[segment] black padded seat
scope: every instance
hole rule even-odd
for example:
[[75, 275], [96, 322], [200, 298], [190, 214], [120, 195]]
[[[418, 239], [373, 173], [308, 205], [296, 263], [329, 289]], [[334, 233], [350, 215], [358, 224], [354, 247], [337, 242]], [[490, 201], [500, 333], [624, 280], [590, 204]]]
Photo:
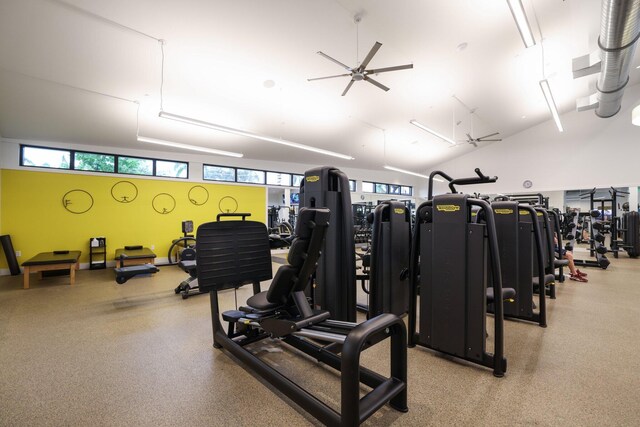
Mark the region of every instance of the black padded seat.
[[262, 311], [268, 311], [273, 310], [281, 306], [282, 304], [270, 302], [267, 298], [267, 291], [263, 291], [250, 297], [247, 301], [247, 305], [251, 308], [259, 312]]
[[178, 262], [178, 266], [185, 272], [189, 274], [191, 278], [197, 278], [197, 264], [196, 260], [182, 260]]
[[[502, 291], [502, 298], [503, 302], [505, 300], [514, 299], [516, 295], [516, 292], [514, 288], [503, 288]], [[494, 297], [494, 291], [493, 287], [488, 287], [486, 291], [487, 303], [493, 303], [495, 298]]]
[[[545, 285], [552, 283], [555, 281], [555, 275], [553, 274], [545, 274]], [[533, 276], [533, 285], [535, 286], [539, 286], [539, 279], [536, 275], [534, 278]]]
[[560, 260], [556, 259], [554, 261], [554, 267], [558, 268], [559, 267], [563, 266], [567, 266], [569, 262], [569, 260], [565, 259]]

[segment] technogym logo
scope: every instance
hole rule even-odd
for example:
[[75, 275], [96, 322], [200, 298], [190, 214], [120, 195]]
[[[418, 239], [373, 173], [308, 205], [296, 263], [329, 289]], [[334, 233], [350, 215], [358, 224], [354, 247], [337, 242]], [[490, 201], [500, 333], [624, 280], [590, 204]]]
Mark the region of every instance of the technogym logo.
[[455, 212], [460, 210], [460, 205], [437, 205], [437, 210], [440, 212]]
[[404, 213], [404, 209], [400, 208], [395, 208], [394, 211], [396, 214], [402, 214]]
[[509, 215], [514, 213], [513, 209], [502, 208], [500, 209], [494, 209], [494, 211], [496, 214], [505, 215]]
[[319, 176], [309, 176], [305, 178], [306, 182], [310, 182], [310, 183], [314, 182], [318, 182], [320, 178]]

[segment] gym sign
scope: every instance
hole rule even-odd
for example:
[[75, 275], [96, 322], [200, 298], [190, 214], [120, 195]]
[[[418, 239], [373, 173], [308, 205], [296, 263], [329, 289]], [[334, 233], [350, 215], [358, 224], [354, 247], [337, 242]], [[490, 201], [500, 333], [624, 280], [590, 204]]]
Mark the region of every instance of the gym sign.
[[460, 206], [458, 205], [437, 205], [437, 210], [440, 212], [455, 212], [460, 210]]

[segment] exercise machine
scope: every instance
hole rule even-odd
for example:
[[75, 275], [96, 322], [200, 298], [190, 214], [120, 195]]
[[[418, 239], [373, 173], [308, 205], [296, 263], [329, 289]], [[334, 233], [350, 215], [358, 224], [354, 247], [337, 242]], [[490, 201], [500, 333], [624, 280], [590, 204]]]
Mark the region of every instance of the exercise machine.
[[[412, 294], [409, 315], [409, 346], [419, 345], [493, 369], [494, 376], [502, 377], [507, 369], [507, 361], [504, 355], [503, 304], [494, 304], [494, 354], [488, 353], [486, 349], [487, 331], [486, 324], [487, 304], [499, 300], [511, 299], [516, 295], [514, 290], [503, 293], [499, 253], [494, 218], [489, 203], [460, 194], [437, 195], [421, 205], [417, 210], [412, 244], [410, 272]], [[484, 224], [473, 222], [471, 211], [474, 206], [485, 212]], [[490, 277], [491, 287], [486, 286]]]
[[[504, 302], [504, 318], [514, 318], [538, 323], [542, 327], [546, 327], [546, 299], [544, 293], [538, 292], [538, 312], [534, 312], [533, 299], [534, 295], [533, 276], [536, 275], [539, 283], [545, 282], [544, 260], [543, 255], [544, 251], [543, 242], [536, 210], [532, 207], [515, 201], [495, 201], [491, 205], [494, 215], [501, 267], [502, 285], [506, 288], [512, 288], [516, 291], [513, 300]], [[487, 309], [493, 313], [495, 301]], [[534, 270], [533, 257], [536, 258], [537, 269]]]
[[332, 319], [350, 322], [356, 322], [356, 280], [355, 249], [350, 190], [348, 177], [344, 172], [332, 167], [320, 167], [306, 171], [301, 185], [300, 196], [300, 208], [326, 208], [330, 210], [334, 226], [329, 228], [327, 233], [324, 252], [319, 261], [313, 288], [308, 290], [313, 308], [320, 308], [330, 311]]
[[[499, 251], [493, 212], [488, 202], [457, 193], [455, 185], [464, 185], [495, 182], [497, 178], [484, 175], [479, 169], [475, 169], [476, 177], [454, 179], [442, 171], [435, 171], [430, 174], [428, 195], [429, 199], [417, 208], [411, 249], [410, 266], [411, 291], [409, 317], [409, 346], [418, 345], [460, 358], [492, 369], [495, 376], [502, 377], [507, 370], [507, 361], [504, 354], [503, 304], [494, 304], [493, 354], [486, 351], [488, 335], [486, 324], [487, 306], [496, 300], [503, 301], [515, 298], [515, 289], [503, 289], [502, 284]], [[433, 196], [433, 182], [436, 175], [447, 179], [452, 194]], [[476, 221], [481, 212], [485, 215], [483, 221]], [[472, 216], [474, 209], [478, 215]]]
[[[272, 271], [267, 230], [264, 224], [254, 221], [238, 220], [213, 222], [201, 225], [197, 232], [197, 264], [200, 286], [210, 294], [214, 347], [225, 349], [241, 362], [245, 368], [258, 375], [325, 425], [355, 426], [363, 422], [386, 404], [401, 412], [407, 412], [407, 367], [406, 328], [402, 319], [392, 314], [382, 314], [360, 324], [331, 320], [330, 311], [313, 309], [305, 293], [318, 262], [327, 252], [320, 253], [329, 225], [330, 212], [327, 208], [300, 209], [296, 230], [296, 236], [288, 255], [288, 265], [281, 266], [274, 276], [268, 291], [260, 292], [260, 282], [271, 279]], [[248, 344], [259, 341], [268, 337], [275, 338], [340, 372], [341, 392], [340, 413], [333, 409], [244, 347]], [[360, 352], [390, 337], [390, 377], [385, 377], [360, 365]], [[221, 322], [218, 293], [226, 289], [234, 289], [252, 283], [254, 294], [241, 309], [222, 312]], [[361, 383], [373, 389], [360, 398]], [[222, 321], [228, 322], [227, 332], [222, 328]], [[329, 350], [341, 348], [340, 356]]]
[[[378, 205], [368, 217], [372, 230], [370, 253], [363, 257], [363, 275], [358, 276], [362, 281], [364, 291], [369, 297], [368, 305], [358, 305], [358, 309], [367, 313], [367, 319], [383, 313], [392, 313], [403, 317], [409, 310], [410, 284], [408, 272], [410, 252], [411, 230], [411, 221], [410, 212], [407, 206], [401, 202], [395, 201], [387, 201]], [[368, 282], [368, 289], [364, 284]]]

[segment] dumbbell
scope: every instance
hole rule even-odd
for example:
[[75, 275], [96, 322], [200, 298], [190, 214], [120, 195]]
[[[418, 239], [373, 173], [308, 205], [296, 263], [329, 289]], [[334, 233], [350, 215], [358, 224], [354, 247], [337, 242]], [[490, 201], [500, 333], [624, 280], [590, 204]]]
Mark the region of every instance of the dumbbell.
[[596, 242], [603, 243], [604, 243], [605, 239], [605, 236], [601, 234], [597, 233], [594, 235], [594, 239]]
[[607, 249], [604, 245], [600, 244], [595, 248], [596, 252], [603, 255], [607, 253], [608, 250]]
[[590, 212], [590, 216], [593, 218], [599, 218], [601, 214], [599, 210], [591, 210]]
[[576, 229], [577, 230], [579, 231], [582, 230], [582, 226], [577, 226]]
[[565, 246], [565, 250], [570, 252], [573, 251], [573, 246], [569, 243], [568, 242]]
[[573, 230], [576, 226], [576, 224], [572, 222], [567, 225], [570, 230]]
[[572, 211], [571, 213], [570, 211], [570, 216], [573, 217], [577, 216], [577, 211]]
[[595, 230], [602, 231], [604, 230], [604, 224], [602, 222], [598, 221], [595, 221], [592, 226]]
[[598, 261], [600, 268], [605, 269], [610, 265], [610, 262], [607, 257], [603, 255]]
[[565, 240], [570, 241], [574, 239], [575, 237], [573, 233], [568, 233], [567, 235], [566, 233]]

